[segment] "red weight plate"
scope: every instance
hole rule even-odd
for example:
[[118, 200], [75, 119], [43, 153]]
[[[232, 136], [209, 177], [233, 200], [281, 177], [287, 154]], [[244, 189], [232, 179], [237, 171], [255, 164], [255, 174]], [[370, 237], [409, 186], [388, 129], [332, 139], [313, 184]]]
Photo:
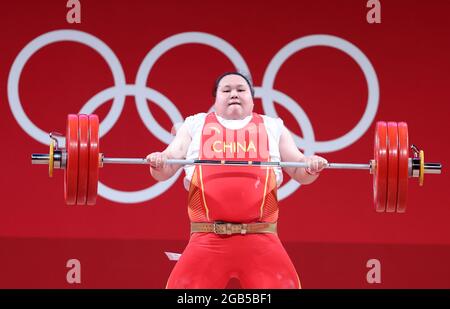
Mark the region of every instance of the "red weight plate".
[[81, 114], [78, 117], [78, 128], [79, 132], [78, 134], [79, 138], [78, 167], [78, 177], [77, 200], [77, 205], [85, 205], [87, 196], [88, 175], [89, 163], [89, 119], [87, 115]]
[[399, 147], [399, 162], [398, 185], [397, 210], [398, 213], [403, 213], [406, 211], [407, 193], [408, 189], [409, 167], [409, 152], [408, 129], [408, 125], [404, 122], [398, 122]]
[[78, 119], [77, 115], [69, 114], [67, 120], [66, 143], [67, 158], [66, 159], [66, 167], [64, 171], [64, 193], [66, 204], [71, 205], [76, 203], [77, 194], [77, 190], [78, 166]]
[[87, 205], [95, 205], [96, 201], [97, 193], [98, 180], [99, 170], [99, 119], [97, 115], [89, 115], [89, 135], [90, 139], [89, 156], [89, 173], [88, 182]]
[[388, 122], [387, 132], [388, 134], [388, 174], [387, 195], [386, 212], [395, 212], [397, 204], [398, 178], [398, 143], [399, 145], [398, 136], [398, 130], [396, 122]]
[[375, 169], [374, 174], [373, 184], [374, 196], [374, 200], [375, 208], [377, 212], [384, 212], [386, 207], [387, 193], [387, 162], [388, 158], [387, 149], [387, 126], [386, 122], [379, 121], [376, 125], [374, 148]]

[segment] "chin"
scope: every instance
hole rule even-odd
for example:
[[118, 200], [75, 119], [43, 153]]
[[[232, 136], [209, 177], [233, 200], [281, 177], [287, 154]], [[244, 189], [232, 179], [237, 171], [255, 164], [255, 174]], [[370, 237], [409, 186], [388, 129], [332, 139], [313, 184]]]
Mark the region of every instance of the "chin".
[[229, 108], [225, 114], [227, 119], [232, 119], [234, 120], [241, 119], [245, 118], [245, 114], [243, 110], [241, 109], [234, 109], [230, 110]]

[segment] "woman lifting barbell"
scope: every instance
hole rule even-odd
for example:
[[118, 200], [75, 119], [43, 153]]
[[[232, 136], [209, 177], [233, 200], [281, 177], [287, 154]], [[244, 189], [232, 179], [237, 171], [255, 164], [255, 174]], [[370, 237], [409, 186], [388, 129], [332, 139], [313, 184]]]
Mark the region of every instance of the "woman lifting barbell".
[[[271, 168], [262, 166], [261, 168], [211, 165], [185, 165], [184, 187], [189, 190], [188, 207], [189, 218], [191, 222], [191, 237], [189, 242], [172, 272], [167, 283], [167, 288], [224, 288], [231, 278], [238, 278], [243, 288], [300, 288], [300, 281], [292, 263], [277, 235], [278, 206], [277, 187], [282, 183], [282, 173], [279, 167]], [[215, 99], [215, 112], [198, 114], [188, 117], [178, 131], [174, 139], [163, 152], [155, 152], [148, 155], [151, 175], [158, 181], [163, 181], [174, 175], [181, 165], [166, 165], [167, 159], [225, 160], [229, 162], [280, 161], [303, 162], [307, 164], [307, 168], [286, 167], [285, 170], [289, 176], [303, 184], [309, 184], [315, 181], [327, 163], [324, 158], [317, 156], [306, 157], [298, 150], [290, 133], [284, 126], [282, 120], [253, 113], [253, 87], [250, 78], [238, 72], [230, 72], [222, 75], [217, 79], [213, 92]]]

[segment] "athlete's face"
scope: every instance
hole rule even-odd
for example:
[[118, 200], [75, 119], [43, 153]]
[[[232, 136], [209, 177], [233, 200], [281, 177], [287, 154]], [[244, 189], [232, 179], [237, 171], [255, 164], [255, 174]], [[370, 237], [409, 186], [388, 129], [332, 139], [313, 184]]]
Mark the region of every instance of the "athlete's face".
[[215, 103], [214, 107], [217, 114], [223, 118], [228, 119], [243, 119], [252, 114], [254, 104], [249, 85], [243, 77], [238, 75], [227, 75], [221, 79], [217, 88]]

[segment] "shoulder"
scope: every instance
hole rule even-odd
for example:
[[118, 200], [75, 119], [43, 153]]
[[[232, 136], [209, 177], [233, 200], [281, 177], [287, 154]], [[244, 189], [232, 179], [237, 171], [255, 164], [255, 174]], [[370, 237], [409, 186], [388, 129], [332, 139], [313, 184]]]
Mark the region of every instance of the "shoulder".
[[192, 115], [185, 118], [185, 122], [189, 124], [190, 123], [199, 122], [197, 121], [202, 121], [206, 118], [207, 114], [208, 113], [199, 113]]
[[199, 113], [192, 115], [185, 118], [184, 125], [186, 126], [189, 133], [191, 137], [193, 137], [196, 131], [202, 128], [203, 125], [205, 121], [207, 114], [208, 113]]
[[194, 127], [203, 124], [207, 115], [207, 113], [199, 113], [192, 115], [185, 118], [185, 125], [187, 125], [189, 127]]
[[261, 114], [259, 115], [264, 119], [264, 123], [270, 127], [274, 128], [281, 131], [284, 126], [284, 123], [282, 119], [278, 117], [273, 117]]

